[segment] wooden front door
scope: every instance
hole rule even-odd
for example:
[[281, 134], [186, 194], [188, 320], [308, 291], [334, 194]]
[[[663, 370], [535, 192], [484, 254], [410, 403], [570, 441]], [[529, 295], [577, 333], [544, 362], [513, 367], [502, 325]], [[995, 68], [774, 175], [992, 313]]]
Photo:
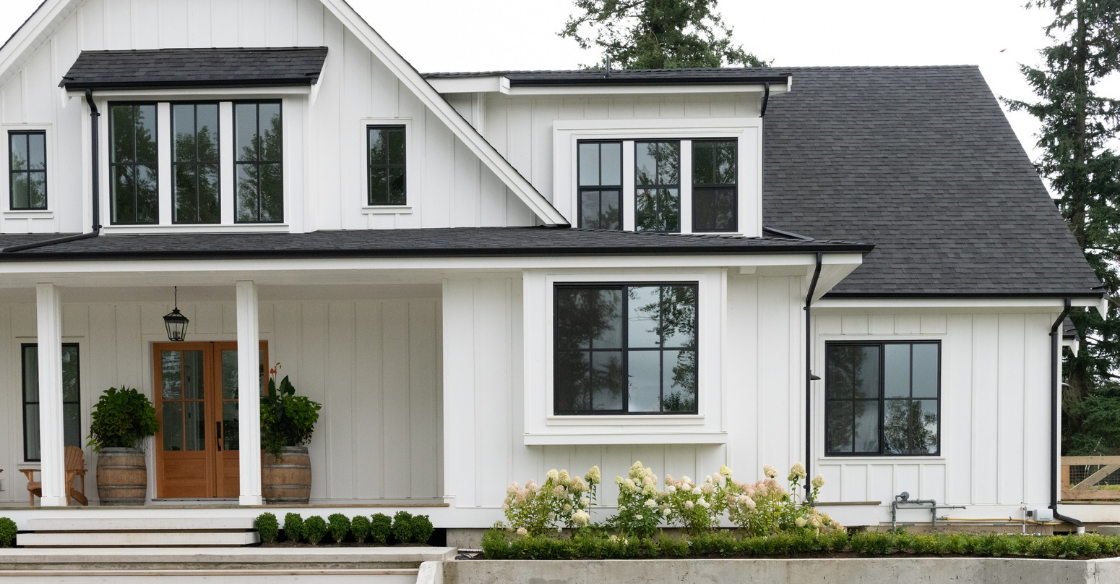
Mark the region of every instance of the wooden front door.
[[[156, 437], [157, 498], [236, 498], [239, 494], [239, 432], [237, 346], [236, 342], [188, 343], [156, 343], [154, 349], [156, 410], [160, 421], [160, 430]], [[267, 343], [260, 342], [260, 357], [263, 393], [267, 383], [264, 373], [267, 360]]]

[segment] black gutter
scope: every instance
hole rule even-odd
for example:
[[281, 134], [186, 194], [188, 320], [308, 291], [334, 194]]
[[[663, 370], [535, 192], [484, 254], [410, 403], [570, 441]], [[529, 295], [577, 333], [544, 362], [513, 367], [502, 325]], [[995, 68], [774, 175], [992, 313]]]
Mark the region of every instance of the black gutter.
[[1058, 336], [1058, 332], [1071, 310], [1071, 298], [1065, 298], [1063, 310], [1053, 324], [1050, 331], [1051, 347], [1051, 403], [1050, 478], [1050, 503], [1049, 507], [1053, 512], [1054, 518], [1075, 525], [1079, 535], [1084, 533], [1084, 523], [1077, 519], [1060, 514], [1058, 510], [1058, 485], [1059, 443], [1058, 431], [1060, 410], [1058, 397], [1060, 389], [1059, 378], [1061, 356]]
[[817, 251], [815, 269], [805, 301], [805, 334], [806, 340], [805, 351], [806, 355], [805, 382], [805, 468], [806, 472], [805, 479], [805, 494], [807, 501], [811, 490], [811, 464], [812, 450], [811, 434], [812, 423], [812, 399], [811, 384], [813, 380], [811, 351], [812, 347], [811, 310], [811, 305], [822, 267], [823, 253]]
[[[788, 84], [788, 76], [742, 77], [693, 75], [695, 76], [679, 75], [629, 77], [618, 71], [614, 75], [597, 77], [586, 76], [527, 79], [506, 76], [510, 81], [510, 87], [549, 87], [618, 86], [715, 85], [756, 85], [770, 83]], [[438, 79], [443, 77], [431, 76], [427, 79]]]
[[977, 292], [945, 293], [918, 292], [912, 293], [862, 293], [829, 292], [822, 298], [831, 300], [838, 299], [995, 299], [1018, 298], [1061, 298], [1070, 297], [1099, 299], [1106, 296], [1106, 292], [1064, 291], [1053, 291], [1049, 292], [1027, 292], [1021, 293], [991, 292], [987, 293]]
[[770, 94], [770, 83], [766, 82], [764, 85], [764, 92], [761, 104], [760, 118], [764, 117], [767, 109], [768, 101]]
[[236, 88], [273, 87], [309, 87], [317, 82], [319, 72], [305, 74], [302, 78], [259, 79], [199, 80], [137, 81], [101, 82], [64, 81], [62, 87], [67, 91], [101, 90], [174, 89]]
[[85, 89], [85, 98], [90, 108], [91, 125], [92, 165], [92, 228], [91, 232], [7, 247], [0, 249], [0, 254], [10, 253], [57, 244], [93, 238], [98, 237], [101, 226], [99, 220], [99, 176], [98, 135], [98, 119], [100, 115], [93, 99], [91, 90]]

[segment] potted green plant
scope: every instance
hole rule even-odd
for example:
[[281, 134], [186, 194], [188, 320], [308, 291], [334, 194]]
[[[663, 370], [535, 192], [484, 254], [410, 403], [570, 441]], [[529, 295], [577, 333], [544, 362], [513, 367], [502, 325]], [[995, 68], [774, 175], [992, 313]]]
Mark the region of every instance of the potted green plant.
[[312, 475], [307, 445], [311, 440], [322, 405], [304, 396], [296, 396], [294, 387], [286, 376], [277, 384], [276, 379], [281, 364], [277, 363], [270, 373], [267, 395], [261, 399], [260, 422], [262, 452], [262, 489], [265, 502], [269, 504], [307, 504], [310, 496]]
[[144, 453], [140, 446], [142, 440], [157, 433], [159, 426], [155, 409], [147, 397], [135, 389], [126, 387], [118, 388], [113, 387], [103, 393], [93, 409], [88, 443], [98, 453], [96, 479], [99, 498], [101, 506], [122, 505], [143, 505], [146, 499], [147, 483], [146, 462]]

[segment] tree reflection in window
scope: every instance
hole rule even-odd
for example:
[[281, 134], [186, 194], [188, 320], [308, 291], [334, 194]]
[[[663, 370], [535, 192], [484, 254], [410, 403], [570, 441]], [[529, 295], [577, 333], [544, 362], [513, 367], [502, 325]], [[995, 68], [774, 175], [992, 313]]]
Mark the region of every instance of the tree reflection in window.
[[115, 104], [110, 106], [110, 205], [111, 223], [116, 224], [153, 224], [159, 222], [158, 179], [157, 115], [156, 104]]
[[601, 413], [697, 413], [697, 288], [695, 284], [617, 285], [561, 286], [556, 287], [554, 356], [555, 411], [560, 414]]
[[680, 232], [680, 141], [659, 141], [657, 142], [635, 142], [635, 180], [636, 184], [635, 207], [635, 231]]
[[242, 223], [283, 222], [282, 122], [281, 117], [281, 104], [276, 102], [258, 103], [235, 103], [235, 167], [236, 179], [235, 202], [236, 221]]

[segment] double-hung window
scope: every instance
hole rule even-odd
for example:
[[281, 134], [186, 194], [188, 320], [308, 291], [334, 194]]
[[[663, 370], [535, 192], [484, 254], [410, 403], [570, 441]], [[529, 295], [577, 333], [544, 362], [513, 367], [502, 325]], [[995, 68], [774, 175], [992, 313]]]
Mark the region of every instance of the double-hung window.
[[693, 140], [692, 145], [692, 232], [734, 232], [738, 231], [737, 218], [738, 213], [737, 180], [737, 140]]
[[697, 332], [698, 324], [698, 285], [694, 283], [566, 284], [555, 286], [554, 326], [554, 412], [559, 415], [598, 414], [695, 414], [698, 410]]
[[402, 125], [394, 126], [367, 126], [368, 168], [369, 185], [367, 202], [369, 206], [404, 205], [407, 203], [406, 182], [406, 153], [405, 142], [406, 128]]
[[234, 103], [234, 120], [235, 218], [238, 223], [266, 223], [283, 221], [283, 168], [281, 102]]
[[[39, 416], [39, 377], [37, 344], [22, 344], [21, 349], [22, 375], [22, 394], [24, 430], [24, 460], [28, 462], [39, 462], [41, 454]], [[81, 447], [80, 386], [79, 363], [79, 350], [77, 344], [62, 344], [62, 373], [63, 425], [64, 445]]]
[[129, 104], [110, 104], [110, 212], [112, 224], [154, 224], [159, 222], [158, 156], [157, 137], [157, 104]]
[[9, 131], [9, 186], [11, 210], [43, 210], [47, 208], [46, 153], [46, 136], [44, 131]]
[[595, 229], [618, 230], [622, 229], [622, 141], [603, 142], [581, 141], [578, 146], [579, 216], [578, 227]]
[[637, 231], [680, 232], [680, 174], [680, 141], [637, 141], [635, 145], [635, 181], [636, 185], [635, 212], [635, 227]]
[[939, 453], [940, 369], [940, 343], [935, 341], [917, 342], [839, 342], [826, 344], [826, 454], [831, 455], [935, 455]]
[[185, 224], [214, 224], [221, 223], [220, 186], [219, 107], [216, 103], [176, 103], [171, 105], [172, 131], [172, 170], [173, 222]]

